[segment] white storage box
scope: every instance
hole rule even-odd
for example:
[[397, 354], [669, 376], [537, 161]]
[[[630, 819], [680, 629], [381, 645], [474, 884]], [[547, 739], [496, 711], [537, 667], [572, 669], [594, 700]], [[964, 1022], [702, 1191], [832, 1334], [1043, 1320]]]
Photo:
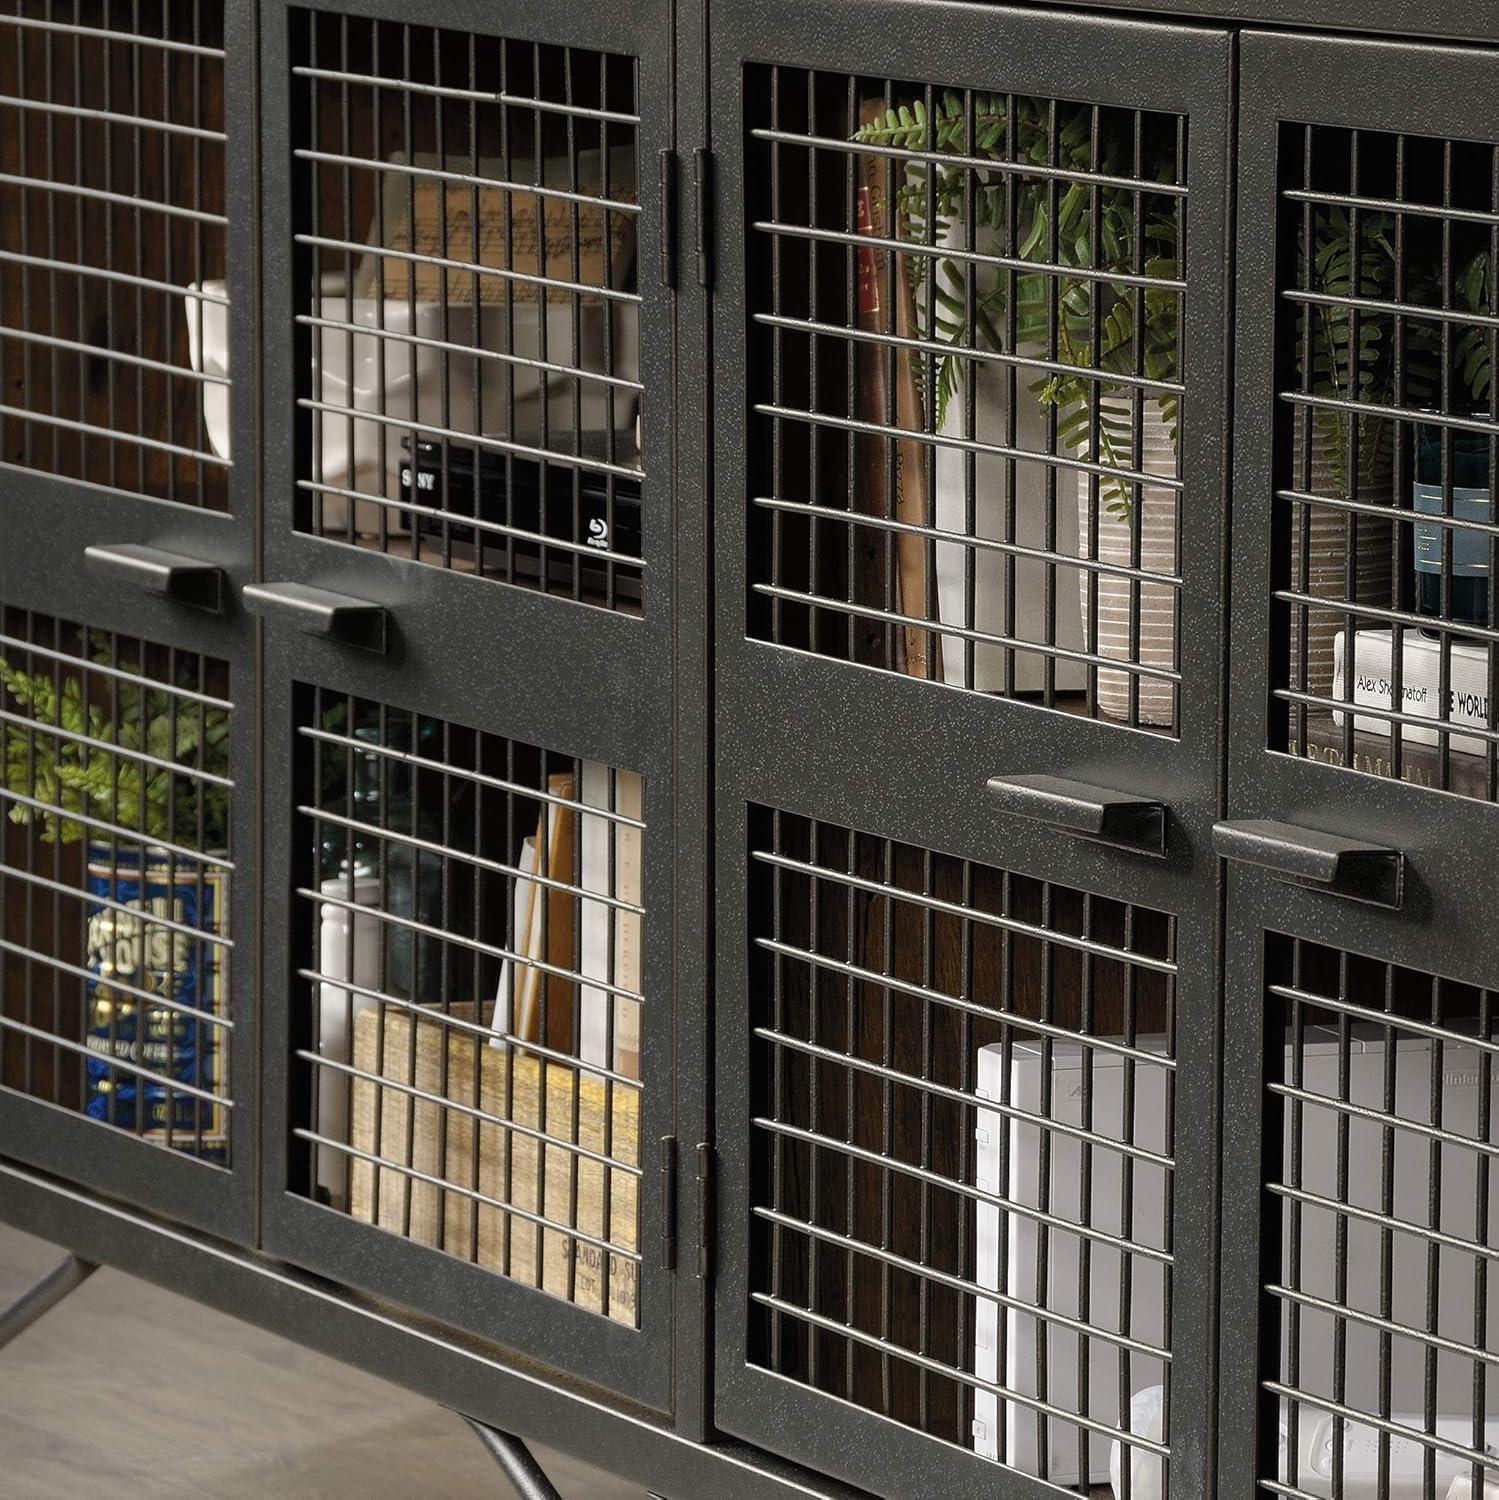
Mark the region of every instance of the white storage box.
[[[320, 413], [321, 483], [386, 499], [398, 499], [407, 428], [353, 414], [380, 413], [426, 431], [446, 429], [474, 435], [505, 433], [513, 389], [516, 442], [535, 446], [541, 431], [542, 372], [527, 365], [486, 357], [484, 351], [510, 353], [526, 360], [541, 359], [540, 307], [536, 302], [516, 303], [511, 310], [515, 347], [507, 349], [507, 310], [501, 303], [480, 304], [478, 348], [472, 353], [444, 349], [391, 334], [474, 347], [474, 306], [452, 302], [445, 311], [440, 303], [347, 296], [342, 276], [323, 276], [313, 318], [372, 330], [368, 334], [327, 327], [312, 327], [313, 383], [319, 401], [352, 414]], [[604, 371], [608, 326], [612, 319], [614, 374], [634, 380], [638, 373], [638, 311], [632, 303], [554, 299], [546, 308], [546, 362], [591, 371]], [[548, 372], [546, 398], [550, 447], [565, 453], [577, 447], [579, 416], [583, 432], [604, 430], [609, 424], [609, 385]], [[194, 284], [185, 300], [191, 362], [195, 370], [229, 375], [228, 306], [199, 298]], [[232, 458], [227, 386], [209, 384], [203, 390], [205, 427], [215, 454]], [[355, 532], [378, 535], [383, 510], [388, 531], [405, 529], [400, 509], [355, 501]], [[323, 530], [333, 532], [347, 528], [346, 502], [338, 496], [323, 496]], [[627, 428], [634, 414], [634, 397], [616, 390], [612, 415], [618, 428]], [[208, 280], [202, 291], [222, 297], [226, 283]]]

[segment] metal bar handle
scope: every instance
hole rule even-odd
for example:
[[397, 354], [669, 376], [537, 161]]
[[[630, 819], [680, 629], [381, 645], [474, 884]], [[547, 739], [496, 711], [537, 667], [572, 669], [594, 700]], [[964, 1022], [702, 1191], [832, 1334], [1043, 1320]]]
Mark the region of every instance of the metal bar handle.
[[240, 595], [246, 609], [267, 618], [287, 621], [304, 631], [374, 651], [385, 652], [387, 645], [388, 613], [384, 605], [293, 581], [262, 584], [246, 584]]
[[1278, 878], [1352, 899], [1397, 909], [1403, 898], [1404, 854], [1393, 848], [1279, 821], [1250, 819], [1217, 822], [1213, 831], [1214, 850], [1220, 857], [1265, 869]]
[[144, 590], [211, 613], [222, 613], [225, 606], [225, 571], [220, 565], [146, 545], [123, 543], [90, 545], [84, 549], [85, 567], [96, 576]]
[[986, 785], [1005, 812], [1037, 820], [1068, 833], [1138, 852], [1159, 856], [1166, 852], [1167, 807], [1164, 802], [1075, 780], [1040, 774], [1010, 774], [991, 777]]

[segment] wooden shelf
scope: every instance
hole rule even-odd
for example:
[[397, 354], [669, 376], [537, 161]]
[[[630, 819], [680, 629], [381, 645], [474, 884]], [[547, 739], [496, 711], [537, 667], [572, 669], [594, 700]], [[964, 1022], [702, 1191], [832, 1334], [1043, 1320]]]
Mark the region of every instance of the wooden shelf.
[[1352, 736], [1352, 755], [1350, 760], [1344, 726], [1334, 723], [1332, 713], [1308, 714], [1304, 745], [1297, 739], [1298, 716], [1292, 712], [1287, 753], [1385, 779], [1400, 779], [1413, 785], [1442, 790], [1484, 801], [1497, 800], [1489, 784], [1488, 757], [1452, 749], [1447, 756], [1447, 770], [1444, 778], [1441, 746], [1402, 742], [1399, 770], [1395, 764], [1390, 736], [1356, 730]]

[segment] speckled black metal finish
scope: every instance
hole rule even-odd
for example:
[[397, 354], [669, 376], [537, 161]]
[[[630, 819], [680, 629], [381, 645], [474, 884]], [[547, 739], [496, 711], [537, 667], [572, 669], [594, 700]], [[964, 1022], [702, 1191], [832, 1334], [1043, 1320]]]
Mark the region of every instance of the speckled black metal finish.
[[[1381, 0], [1314, 8], [1295, 0], [1113, 0], [1008, 6], [931, 0], [443, 0], [362, 0], [350, 13], [621, 53], [638, 59], [645, 605], [638, 618], [298, 534], [293, 517], [311, 431], [297, 404], [309, 361], [291, 311], [305, 274], [289, 0], [235, 1], [228, 42], [234, 463], [224, 518], [0, 463], [0, 600], [211, 654], [228, 662], [236, 713], [232, 1166], [215, 1170], [97, 1132], [84, 1120], [0, 1089], [0, 1218], [406, 1384], [487, 1424], [564, 1448], [669, 1495], [1039, 1499], [1055, 1489], [769, 1370], [752, 1348], [754, 1131], [765, 1105], [753, 1058], [753, 808], [780, 810], [1175, 919], [1175, 1113], [1170, 1448], [1174, 1500], [1246, 1500], [1274, 1475], [1280, 1318], [1266, 1289], [1280, 1251], [1281, 1039], [1269, 1025], [1279, 952], [1297, 942], [1474, 987], [1499, 985], [1499, 807], [1272, 751], [1273, 578], [1289, 539], [1269, 497], [1290, 428], [1277, 408], [1278, 154], [1282, 121], [1499, 142], [1499, 5]], [[746, 135], [746, 70], [767, 64], [1162, 111], [1184, 116], [1188, 189], [1179, 720], [1172, 737], [803, 653], [751, 636], [749, 482], [758, 371], [750, 355], [750, 208], [763, 166]], [[333, 1213], [289, 1188], [295, 1041], [293, 810], [295, 684], [367, 697], [644, 774], [646, 842], [640, 1310], [638, 1331]], [[84, 570], [84, 547], [152, 547], [223, 568], [225, 608], [218, 616]], [[363, 651], [240, 605], [242, 587], [290, 582], [383, 607], [385, 651]], [[1149, 838], [1107, 842], [989, 790], [991, 778], [1062, 778], [1103, 820], [1114, 798], [1149, 810]], [[1326, 871], [1328, 839], [1400, 856], [1399, 904], [1349, 900]]]

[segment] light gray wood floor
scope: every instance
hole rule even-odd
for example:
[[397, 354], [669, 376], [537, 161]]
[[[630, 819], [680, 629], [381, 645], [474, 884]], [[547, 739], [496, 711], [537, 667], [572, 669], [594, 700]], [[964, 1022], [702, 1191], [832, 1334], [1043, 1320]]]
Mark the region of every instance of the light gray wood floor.
[[[215, 1500], [405, 1500], [409, 1497], [480, 1497], [511, 1500], [512, 1491], [478, 1441], [457, 1417], [401, 1389], [144, 1283], [105, 1268], [0, 1353], [0, 1494], [7, 1500], [69, 1500], [82, 1495], [149, 1495], [154, 1500], [211, 1497]], [[0, 1307], [58, 1262], [61, 1251], [0, 1225]], [[567, 1500], [637, 1500], [642, 1492], [539, 1448], [536, 1454]]]

